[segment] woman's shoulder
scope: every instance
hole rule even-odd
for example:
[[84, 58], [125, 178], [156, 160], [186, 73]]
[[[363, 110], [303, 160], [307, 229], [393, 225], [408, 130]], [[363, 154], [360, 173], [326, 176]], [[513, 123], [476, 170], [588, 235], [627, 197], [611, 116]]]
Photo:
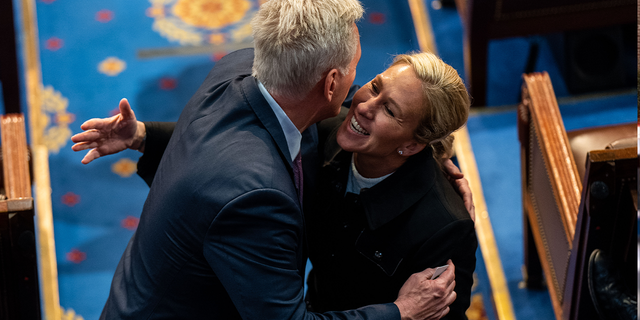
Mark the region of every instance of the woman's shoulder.
[[436, 220], [443, 224], [447, 224], [452, 222], [468, 220], [473, 222], [465, 206], [462, 198], [454, 188], [450, 182], [446, 179], [441, 169], [436, 166], [435, 171], [433, 184], [420, 200], [418, 206], [421, 209], [417, 213], [417, 219], [427, 219], [431, 221]]

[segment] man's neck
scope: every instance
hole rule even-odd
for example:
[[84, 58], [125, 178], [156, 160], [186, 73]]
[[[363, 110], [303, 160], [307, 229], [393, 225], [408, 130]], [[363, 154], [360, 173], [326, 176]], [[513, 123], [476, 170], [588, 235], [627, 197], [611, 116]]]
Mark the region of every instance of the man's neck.
[[324, 119], [316, 119], [318, 111], [323, 107], [312, 96], [308, 95], [301, 99], [291, 99], [280, 96], [272, 95], [274, 99], [282, 109], [287, 116], [301, 133], [314, 123]]

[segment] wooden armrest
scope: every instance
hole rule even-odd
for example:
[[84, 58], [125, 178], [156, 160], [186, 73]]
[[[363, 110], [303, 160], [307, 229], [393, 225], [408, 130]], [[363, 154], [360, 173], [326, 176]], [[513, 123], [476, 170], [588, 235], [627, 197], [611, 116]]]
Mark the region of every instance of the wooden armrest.
[[584, 128], [567, 132], [572, 151], [579, 174], [580, 182], [584, 179], [587, 154], [593, 150], [599, 150], [607, 148], [623, 148], [636, 145], [637, 141], [637, 123], [629, 123], [625, 124], [621, 124]]
[[2, 146], [3, 169], [4, 175], [4, 187], [6, 195], [9, 200], [13, 199], [32, 198], [29, 171], [28, 153], [24, 117], [22, 114], [9, 114], [1, 116], [0, 123], [0, 135]]
[[25, 198], [5, 200], [0, 200], [0, 213], [9, 213], [29, 210], [33, 209], [33, 198]]

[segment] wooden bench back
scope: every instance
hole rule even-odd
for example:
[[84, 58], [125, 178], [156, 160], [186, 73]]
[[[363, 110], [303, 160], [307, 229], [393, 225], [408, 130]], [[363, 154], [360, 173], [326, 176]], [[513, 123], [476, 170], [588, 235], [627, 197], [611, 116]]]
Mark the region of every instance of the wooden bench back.
[[[521, 166], [525, 245], [525, 266], [527, 270], [540, 269], [544, 272], [556, 319], [590, 319], [597, 316], [592, 306], [586, 285], [586, 265], [590, 252], [597, 248], [612, 252], [619, 262], [628, 264], [629, 240], [636, 237], [633, 229], [635, 216], [632, 201], [632, 194], [637, 194], [637, 147], [617, 149], [590, 150], [585, 156], [587, 160], [584, 174], [579, 173], [577, 166], [584, 166], [584, 160], [577, 164], [562, 119], [550, 79], [547, 73], [524, 74], [523, 99], [518, 111], [518, 131], [521, 148]], [[630, 124], [621, 124], [619, 132], [627, 132]], [[608, 190], [598, 193], [598, 187]], [[612, 127], [600, 127], [610, 131]], [[527, 261], [535, 261], [536, 267]], [[527, 244], [528, 240], [536, 245]]]

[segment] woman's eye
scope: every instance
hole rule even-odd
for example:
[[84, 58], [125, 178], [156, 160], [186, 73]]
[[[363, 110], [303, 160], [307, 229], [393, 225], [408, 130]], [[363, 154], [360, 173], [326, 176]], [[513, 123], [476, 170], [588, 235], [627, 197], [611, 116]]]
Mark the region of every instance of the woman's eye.
[[379, 92], [378, 90], [378, 86], [374, 83], [371, 84], [373, 92], [377, 94]]
[[391, 110], [386, 104], [385, 107], [384, 107], [387, 113], [392, 117], [394, 117], [394, 113]]

